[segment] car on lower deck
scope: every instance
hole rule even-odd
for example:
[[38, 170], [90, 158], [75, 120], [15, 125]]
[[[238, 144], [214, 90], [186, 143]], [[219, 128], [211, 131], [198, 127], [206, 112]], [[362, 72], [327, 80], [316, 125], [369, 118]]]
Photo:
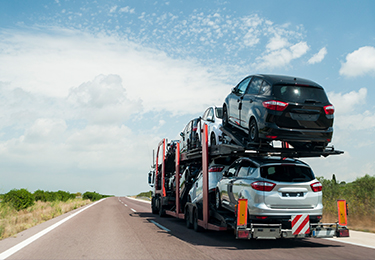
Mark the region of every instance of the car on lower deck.
[[[209, 202], [213, 205], [215, 202], [215, 192], [217, 184], [223, 177], [223, 172], [225, 172], [230, 165], [229, 161], [225, 162], [214, 162], [209, 165], [208, 170], [208, 184]], [[203, 204], [203, 173], [204, 172], [200, 171], [193, 184], [189, 192], [189, 197], [188, 201], [194, 203]]]
[[223, 178], [217, 184], [215, 196], [215, 207], [218, 209], [222, 208], [234, 213], [239, 199], [248, 199], [248, 213], [249, 221], [253, 222], [272, 223], [282, 223], [287, 227], [292, 215], [299, 214], [308, 214], [310, 218], [310, 222], [319, 222], [322, 216], [323, 205], [322, 204], [322, 184], [316, 179], [312, 170], [307, 164], [301, 161], [293, 159], [263, 158], [250, 158], [245, 157], [237, 159], [223, 174]]
[[275, 140], [288, 142], [294, 147], [300, 149], [324, 149], [331, 140], [333, 133], [334, 107], [330, 102], [322, 86], [312, 81], [306, 79], [288, 76], [259, 74], [246, 77], [239, 83], [225, 99], [223, 106], [223, 127], [230, 126], [241, 130], [248, 135], [248, 141], [256, 143], [262, 142], [269, 142]]

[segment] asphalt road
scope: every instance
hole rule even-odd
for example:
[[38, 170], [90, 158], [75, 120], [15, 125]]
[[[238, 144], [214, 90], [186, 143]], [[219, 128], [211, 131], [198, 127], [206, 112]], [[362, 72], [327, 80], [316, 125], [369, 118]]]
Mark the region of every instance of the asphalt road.
[[371, 248], [338, 242], [334, 240], [321, 239], [273, 240], [236, 240], [232, 233], [208, 231], [197, 233], [186, 228], [183, 220], [170, 217], [162, 218], [150, 213], [150, 204], [125, 198], [112, 197], [101, 201], [83, 210], [79, 209], [27, 230], [14, 237], [0, 241], [0, 259], [141, 259], [374, 259], [375, 249]]

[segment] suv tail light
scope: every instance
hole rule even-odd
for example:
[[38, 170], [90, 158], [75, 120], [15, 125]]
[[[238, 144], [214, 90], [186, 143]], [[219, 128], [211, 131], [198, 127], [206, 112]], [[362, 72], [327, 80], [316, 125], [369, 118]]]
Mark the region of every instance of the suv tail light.
[[324, 112], [325, 110], [326, 115], [333, 115], [335, 110], [333, 105], [328, 105], [324, 107]]
[[224, 167], [210, 167], [208, 171], [211, 172], [219, 172], [223, 171]]
[[272, 191], [272, 189], [277, 185], [275, 184], [270, 182], [262, 181], [255, 181], [257, 182], [253, 182], [251, 185], [252, 188], [259, 191], [268, 191], [266, 192]]
[[270, 100], [268, 101], [264, 101], [262, 104], [265, 108], [276, 111], [281, 111], [285, 110], [285, 109], [288, 105], [288, 103], [274, 100]]
[[322, 191], [322, 184], [320, 182], [316, 182], [310, 185], [313, 192], [317, 192]]

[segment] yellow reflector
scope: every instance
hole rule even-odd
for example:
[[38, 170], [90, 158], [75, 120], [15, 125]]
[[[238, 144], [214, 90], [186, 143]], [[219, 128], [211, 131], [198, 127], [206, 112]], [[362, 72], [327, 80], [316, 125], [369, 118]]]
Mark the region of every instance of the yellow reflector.
[[338, 213], [339, 225], [346, 226], [347, 224], [347, 213], [346, 200], [338, 200], [337, 203], [338, 209]]
[[247, 226], [247, 199], [240, 199], [238, 200], [237, 215], [237, 226]]

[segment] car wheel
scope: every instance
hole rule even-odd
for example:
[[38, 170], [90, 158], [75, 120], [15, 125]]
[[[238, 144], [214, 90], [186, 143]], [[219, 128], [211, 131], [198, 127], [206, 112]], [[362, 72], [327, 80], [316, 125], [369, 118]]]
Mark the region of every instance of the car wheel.
[[193, 227], [193, 225], [190, 218], [190, 213], [188, 209], [189, 208], [186, 208], [185, 215], [185, 220], [186, 226], [188, 229], [192, 229]]
[[214, 133], [212, 133], [210, 139], [210, 146], [216, 145], [216, 138]]
[[229, 121], [227, 109], [225, 106], [223, 109], [223, 116], [222, 123], [223, 127], [227, 127], [229, 124], [229, 123], [228, 119]]
[[249, 141], [252, 142], [259, 142], [259, 136], [257, 124], [254, 118], [252, 118], [249, 125]]
[[215, 207], [217, 210], [221, 208], [221, 205], [220, 192], [217, 190], [215, 194]]

